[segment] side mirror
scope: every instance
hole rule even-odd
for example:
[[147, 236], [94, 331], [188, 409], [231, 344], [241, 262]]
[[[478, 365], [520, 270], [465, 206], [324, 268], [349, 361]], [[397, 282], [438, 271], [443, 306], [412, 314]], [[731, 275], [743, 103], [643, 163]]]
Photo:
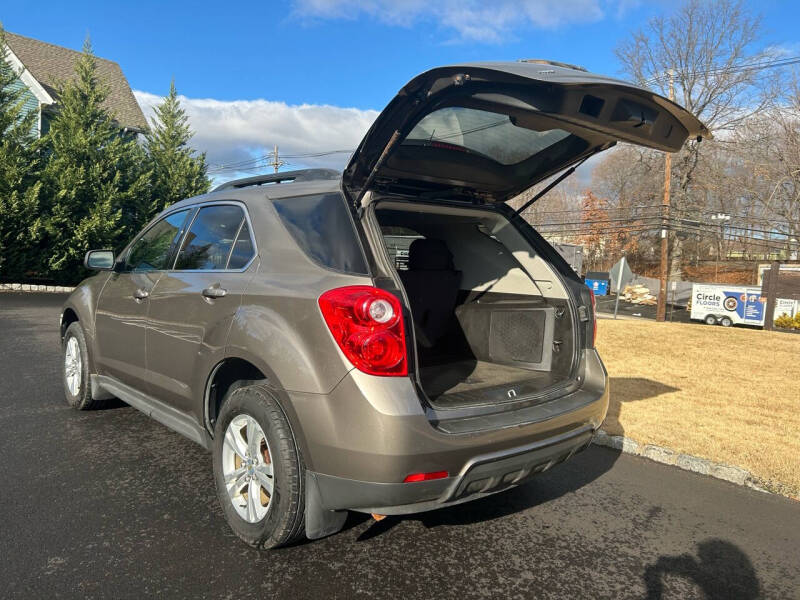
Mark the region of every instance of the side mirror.
[[114, 268], [115, 260], [115, 256], [113, 250], [109, 250], [92, 250], [86, 253], [84, 260], [84, 265], [87, 269], [96, 270], [111, 270]]

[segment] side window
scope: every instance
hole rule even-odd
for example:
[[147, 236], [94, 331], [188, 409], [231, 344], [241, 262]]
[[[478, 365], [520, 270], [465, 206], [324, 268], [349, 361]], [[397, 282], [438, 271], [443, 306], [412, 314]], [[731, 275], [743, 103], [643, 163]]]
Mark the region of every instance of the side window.
[[367, 266], [350, 213], [340, 192], [327, 194], [304, 196], [273, 200], [273, 204], [284, 225], [307, 256], [324, 267], [349, 273], [368, 274]]
[[167, 262], [176, 244], [189, 210], [184, 210], [171, 214], [159, 221], [147, 230], [132, 246], [126, 261], [126, 270], [160, 270], [168, 268]]
[[186, 234], [176, 262], [175, 269], [180, 270], [218, 270], [225, 269], [236, 239], [244, 219], [244, 213], [241, 207], [233, 205], [215, 205], [205, 207], [200, 209]]
[[247, 221], [245, 220], [242, 225], [231, 252], [228, 264], [228, 269], [242, 269], [254, 257], [254, 249]]

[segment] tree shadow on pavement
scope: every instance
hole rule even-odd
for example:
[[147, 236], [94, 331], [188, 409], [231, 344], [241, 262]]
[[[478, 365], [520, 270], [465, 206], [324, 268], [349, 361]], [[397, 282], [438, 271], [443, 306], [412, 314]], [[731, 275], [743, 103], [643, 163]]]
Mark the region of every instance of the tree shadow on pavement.
[[[716, 539], [709, 539], [698, 544], [697, 557], [687, 554], [659, 557], [657, 561], [646, 568], [644, 578], [647, 591], [647, 600], [660, 600], [666, 596], [671, 578], [676, 577], [686, 580], [700, 588], [708, 600], [719, 600], [733, 598], [748, 600], [760, 597], [761, 586], [755, 570], [747, 555], [735, 545], [727, 541]], [[679, 597], [670, 591], [667, 597]]]
[[[553, 476], [550, 471], [539, 474], [517, 487], [481, 499], [450, 507], [401, 517], [395, 516], [374, 523], [359, 536], [358, 541], [365, 541], [383, 534], [405, 519], [418, 520], [427, 528], [445, 525], [461, 525], [493, 520], [508, 515], [551, 501], [576, 490], [592, 482], [610, 470], [617, 460], [622, 451], [611, 448], [593, 448], [589, 451], [581, 453], [561, 464], [555, 466]], [[619, 420], [622, 403], [646, 400], [678, 390], [677, 388], [644, 378], [626, 378], [610, 377], [610, 404], [604, 427], [611, 427], [613, 435], [625, 435]], [[354, 526], [365, 520], [360, 516], [348, 518], [348, 524]]]

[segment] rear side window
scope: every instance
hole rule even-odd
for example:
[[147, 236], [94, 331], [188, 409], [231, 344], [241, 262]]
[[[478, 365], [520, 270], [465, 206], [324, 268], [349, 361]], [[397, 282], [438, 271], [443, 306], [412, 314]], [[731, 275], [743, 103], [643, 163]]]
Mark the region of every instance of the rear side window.
[[360, 274], [368, 274], [366, 263], [349, 211], [341, 194], [337, 193], [330, 193], [273, 200], [274, 205], [282, 221], [295, 240], [308, 257], [324, 267], [339, 271]]
[[231, 254], [228, 265], [228, 269], [239, 269], [244, 268], [254, 255], [254, 249], [247, 221], [245, 220], [242, 225], [231, 252]]
[[[242, 208], [235, 205], [217, 205], [200, 208], [195, 218], [186, 234], [175, 265], [175, 270], [219, 270], [226, 269], [238, 235], [245, 220]], [[251, 254], [241, 266], [232, 268], [241, 268], [249, 260]], [[237, 260], [241, 262], [241, 256]]]

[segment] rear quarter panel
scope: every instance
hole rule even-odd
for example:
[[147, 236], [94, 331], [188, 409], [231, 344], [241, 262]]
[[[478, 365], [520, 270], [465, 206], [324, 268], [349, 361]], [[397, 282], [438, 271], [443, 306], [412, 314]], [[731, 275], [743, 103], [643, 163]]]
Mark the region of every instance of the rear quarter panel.
[[269, 200], [256, 204], [251, 202], [248, 207], [253, 220], [260, 261], [258, 271], [251, 281], [234, 316], [228, 338], [226, 356], [242, 358], [257, 366], [282, 389], [317, 394], [329, 393], [353, 367], [340, 351], [322, 317], [318, 304], [318, 297], [327, 290], [348, 285], [372, 285], [371, 277], [346, 274], [326, 269], [308, 258], [281, 223]]

